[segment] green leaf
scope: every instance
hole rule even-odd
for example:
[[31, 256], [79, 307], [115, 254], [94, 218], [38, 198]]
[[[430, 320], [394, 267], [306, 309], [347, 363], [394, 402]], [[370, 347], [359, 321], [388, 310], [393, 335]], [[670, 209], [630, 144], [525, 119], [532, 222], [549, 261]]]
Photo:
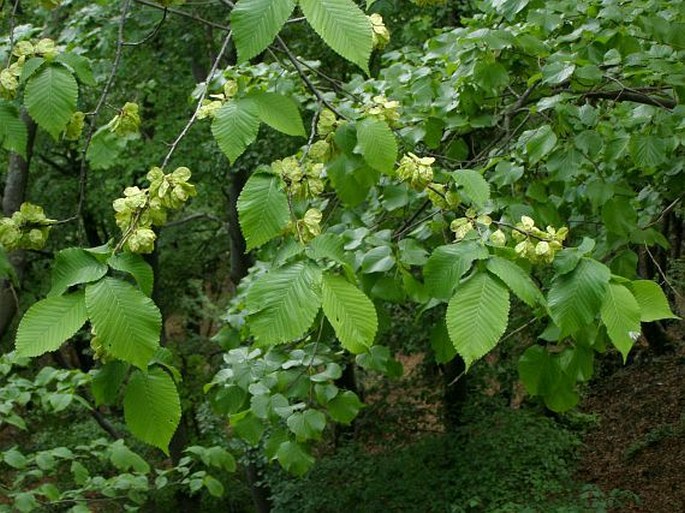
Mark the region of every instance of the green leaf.
[[28, 133], [26, 125], [22, 120], [16, 107], [10, 103], [0, 100], [0, 142], [5, 150], [11, 151], [19, 154], [25, 157]]
[[116, 162], [119, 156], [126, 145], [126, 140], [117, 136], [115, 133], [111, 132], [107, 126], [103, 126], [96, 131], [87, 150], [86, 157], [92, 169], [97, 170], [103, 170], [111, 168]]
[[218, 110], [212, 124], [212, 133], [220, 148], [232, 164], [257, 137], [259, 126], [258, 108], [253, 100], [246, 98], [227, 102]]
[[357, 142], [359, 151], [368, 165], [372, 168], [383, 173], [390, 173], [393, 171], [397, 157], [398, 149], [397, 142], [390, 128], [386, 122], [374, 119], [366, 119], [357, 125]]
[[120, 471], [125, 472], [131, 469], [136, 472], [146, 474], [150, 472], [150, 466], [142, 457], [130, 449], [125, 445], [123, 440], [119, 439], [112, 444], [112, 449], [110, 455], [110, 460], [115, 467]]
[[303, 441], [320, 438], [321, 434], [326, 426], [326, 419], [323, 413], [314, 409], [308, 409], [302, 412], [295, 412], [288, 418], [286, 422], [292, 433], [296, 435], [298, 441]]
[[308, 22], [321, 38], [335, 51], [346, 59], [358, 65], [368, 74], [368, 63], [373, 47], [373, 39], [371, 23], [367, 17], [352, 0], [300, 0], [299, 5]]
[[389, 246], [378, 246], [368, 251], [364, 256], [361, 264], [362, 272], [366, 274], [373, 273], [385, 272], [391, 269], [395, 265], [395, 261], [392, 250]]
[[641, 168], [652, 169], [664, 163], [668, 160], [666, 154], [667, 147], [664, 139], [657, 136], [651, 135], [635, 134], [630, 138], [629, 149], [630, 153], [635, 165]]
[[346, 205], [352, 207], [356, 206], [365, 200], [371, 187], [375, 185], [378, 179], [378, 172], [372, 168], [368, 167], [362, 158], [343, 154], [328, 163], [327, 172], [331, 182], [342, 202]]
[[581, 258], [578, 264], [572, 272], [554, 277], [548, 296], [548, 303], [552, 318], [557, 326], [562, 330], [563, 334], [573, 333], [593, 322], [601, 306], [611, 274], [610, 270], [604, 265], [594, 260], [587, 258]]
[[104, 405], [110, 405], [115, 403], [122, 385], [126, 376], [129, 366], [127, 363], [118, 360], [114, 360], [105, 364], [100, 368], [96, 370], [91, 381], [91, 390], [97, 406]]
[[304, 475], [314, 464], [315, 460], [301, 445], [293, 441], [286, 441], [281, 444], [276, 454], [276, 457], [283, 468], [287, 471], [299, 476]]
[[330, 233], [325, 233], [313, 239], [307, 248], [308, 254], [311, 258], [325, 258], [344, 266], [349, 266], [350, 264], [348, 256], [345, 252], [343, 242], [340, 236]]
[[154, 276], [152, 268], [141, 255], [127, 252], [123, 252], [111, 256], [107, 262], [112, 269], [130, 274], [134, 278], [140, 289], [148, 298], [152, 295], [154, 283]]
[[88, 86], [92, 86], [96, 85], [89, 59], [81, 55], [70, 52], [65, 52], [57, 55], [54, 60], [63, 64], [72, 71], [81, 83]]
[[447, 300], [452, 297], [454, 290], [462, 276], [470, 269], [474, 260], [488, 258], [489, 254], [485, 247], [472, 241], [441, 246], [435, 249], [425, 265], [424, 270], [425, 285], [431, 295], [442, 300]]
[[21, 77], [19, 77], [19, 81], [21, 84], [25, 83], [28, 79], [32, 77], [34, 73], [40, 69], [45, 63], [45, 59], [41, 57], [32, 57], [24, 63], [24, 66], [21, 71]]
[[220, 481], [210, 475], [205, 475], [203, 478], [203, 484], [210, 494], [215, 497], [222, 497], [224, 494], [224, 488]]
[[552, 151], [556, 145], [557, 141], [557, 137], [550, 125], [544, 125], [534, 130], [529, 130], [523, 133], [519, 139], [524, 145], [530, 164], [532, 165], [538, 162]]
[[543, 84], [544, 83], [551, 85], [557, 85], [569, 79], [575, 70], [575, 64], [568, 62], [557, 61], [546, 64], [542, 69]]
[[22, 319], [17, 330], [16, 343], [17, 356], [31, 357], [41, 355], [47, 352], [56, 350], [79, 330], [87, 320], [86, 308], [83, 290], [70, 294], [44, 299], [31, 306]]
[[432, 347], [435, 357], [435, 361], [438, 363], [446, 363], [452, 360], [457, 354], [457, 352], [449, 337], [445, 320], [443, 317], [434, 326], [431, 330], [430, 337], [431, 349]]
[[506, 259], [496, 256], [492, 256], [488, 261], [487, 266], [488, 270], [494, 274], [508, 286], [510, 290], [530, 307], [534, 307], [544, 301], [544, 297], [538, 287], [526, 272], [518, 265]]
[[126, 389], [124, 400], [124, 415], [126, 423], [132, 434], [141, 440], [157, 447], [168, 454], [168, 445], [179, 423], [181, 416], [181, 408], [177, 389], [171, 377], [161, 368], [155, 367], [146, 372], [138, 370], [132, 374]]
[[629, 352], [640, 333], [640, 307], [634, 296], [625, 286], [613, 283], [609, 283], [601, 308], [601, 318], [606, 327], [610, 339], [614, 345], [621, 353], [625, 362]]
[[236, 435], [247, 442], [252, 446], [256, 446], [259, 442], [265, 430], [265, 426], [261, 419], [256, 416], [251, 410], [247, 410], [230, 416], [230, 424]]
[[256, 173], [249, 178], [242, 190], [238, 199], [237, 207], [241, 229], [246, 240], [248, 250], [258, 247], [282, 233], [290, 218], [287, 197], [283, 189], [282, 180], [277, 176]]
[[342, 277], [327, 274], [323, 276], [322, 299], [323, 311], [334, 329], [337, 337], [345, 348], [352, 353], [361, 353], [366, 351], [374, 342], [378, 326], [376, 310], [370, 299], [361, 291]]
[[667, 298], [659, 285], [651, 280], [636, 280], [631, 282], [630, 287], [639, 306], [640, 310], [640, 320], [643, 322], [650, 322], [663, 319], [678, 318], [671, 310]]
[[346, 391], [332, 398], [327, 404], [328, 412], [332, 419], [339, 423], [348, 425], [352, 422], [364, 405], [363, 404], [355, 393], [351, 391]]
[[78, 93], [78, 85], [72, 74], [62, 65], [47, 65], [29, 79], [26, 86], [24, 101], [29, 113], [39, 126], [47, 131], [55, 140], [66, 126], [76, 108]]
[[27, 458], [17, 449], [14, 447], [1, 453], [0, 455], [5, 463], [13, 468], [18, 469], [25, 468], [28, 463]]
[[296, 3], [292, 0], [239, 0], [232, 9], [230, 18], [239, 62], [244, 62], [249, 60], [265, 50], [273, 41], [293, 11]]
[[259, 119], [266, 124], [274, 129], [291, 136], [305, 136], [306, 134], [302, 119], [297, 105], [291, 98], [275, 93], [262, 92], [248, 97], [255, 102]]
[[99, 261], [90, 253], [82, 249], [76, 248], [68, 248], [59, 252], [56, 256], [52, 273], [52, 287], [48, 296], [54, 296], [63, 294], [68, 288], [74, 285], [96, 281], [103, 277], [107, 272], [107, 266]]
[[451, 175], [455, 183], [462, 188], [468, 197], [475, 206], [482, 207], [490, 198], [490, 186], [483, 176], [477, 171], [466, 169], [454, 171]]
[[459, 355], [463, 358], [468, 369], [472, 363], [486, 354], [493, 349], [507, 328], [510, 303], [508, 290], [487, 273], [477, 273], [467, 281], [458, 287], [456, 292], [448, 305], [446, 318], [448, 333]]
[[247, 307], [250, 312], [248, 319], [249, 326], [257, 341], [264, 344], [272, 344], [288, 342], [303, 336], [312, 324], [321, 306], [321, 285], [322, 277], [320, 269], [309, 263], [300, 262], [269, 272], [258, 279], [247, 292]]
[[86, 287], [86, 306], [94, 329], [103, 346], [115, 357], [128, 362], [142, 369], [146, 369], [159, 344], [162, 322], [159, 310], [152, 300], [128, 283], [112, 278], [107, 277]]

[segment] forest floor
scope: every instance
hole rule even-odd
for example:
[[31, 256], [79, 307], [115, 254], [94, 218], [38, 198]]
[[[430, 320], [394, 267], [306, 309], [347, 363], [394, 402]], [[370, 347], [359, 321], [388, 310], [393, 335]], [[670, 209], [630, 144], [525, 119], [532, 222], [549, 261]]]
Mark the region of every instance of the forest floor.
[[596, 485], [606, 492], [617, 489], [635, 493], [641, 500], [630, 500], [618, 509], [616, 513], [685, 513], [685, 342], [681, 341], [675, 351], [664, 355], [656, 356], [646, 350], [637, 353], [634, 362], [595, 382], [582, 405], [583, 412], [597, 416], [597, 426], [588, 431], [577, 476], [579, 481]]

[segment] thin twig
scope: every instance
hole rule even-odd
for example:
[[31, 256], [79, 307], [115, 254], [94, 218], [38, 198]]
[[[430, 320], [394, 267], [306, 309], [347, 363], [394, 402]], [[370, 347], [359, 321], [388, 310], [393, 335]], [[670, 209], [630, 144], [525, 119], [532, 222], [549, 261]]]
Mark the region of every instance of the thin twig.
[[155, 37], [159, 32], [167, 17], [168, 12], [168, 8], [165, 7], [163, 11], [162, 17], [158, 23], [150, 33], [145, 37], [141, 40], [137, 42], [125, 42], [123, 46], [132, 46], [130, 47], [140, 46], [146, 43]]
[[137, 3], [160, 10], [168, 10], [169, 13], [190, 19], [204, 24], [208, 26], [222, 30], [226, 32], [230, 31], [230, 27], [222, 25], [187, 12], [182, 10], [163, 6], [147, 0], [133, 0]]
[[17, 11], [19, 6], [20, 0], [15, 0], [9, 18], [9, 50], [7, 58], [7, 62], [6, 67], [9, 67], [11, 62], [12, 54], [14, 43], [14, 36], [15, 20]]
[[184, 218], [169, 222], [159, 228], [164, 229], [172, 227], [178, 226], [200, 219], [206, 219], [214, 222], [223, 224], [224, 220], [210, 214], [202, 213], [196, 213], [188, 216]]
[[213, 63], [205, 81], [205, 86], [198, 100], [196, 108], [186, 125], [171, 145], [168, 152], [163, 161], [161, 167], [163, 169], [165, 168], [179, 144], [188, 133], [196, 120], [200, 109], [204, 100], [208, 94], [210, 82], [215, 73], [232, 37], [232, 31], [229, 30], [225, 38], [221, 48], [216, 58]]
[[130, 6], [131, 0], [125, 0], [123, 4], [119, 23], [117, 44], [112, 68], [95, 108], [92, 113], [86, 138], [81, 154], [81, 158], [79, 176], [79, 197], [76, 214], [73, 217], [65, 221], [76, 220], [82, 217], [85, 201], [87, 182], [87, 152], [96, 131], [98, 115], [105, 103], [115, 79], [121, 60], [124, 42], [124, 29], [128, 13]]
[[685, 197], [685, 193], [670, 203], [667, 207], [663, 209], [658, 218], [646, 225], [645, 229], [653, 226], [661, 222], [668, 213], [675, 208], [680, 201]]
[[649, 247], [645, 244], [644, 246], [646, 251], [653, 263], [657, 269], [664, 282], [673, 292], [678, 298], [682, 297], [678, 290], [674, 287], [657, 261], [649, 249]]
[[340, 113], [322, 94], [309, 78], [306, 74], [300, 63], [280, 36], [276, 36], [276, 40], [279, 44], [286, 55], [295, 68], [298, 74], [302, 79], [307, 87], [317, 98], [324, 105], [330, 110], [335, 113], [338, 118], [347, 119], [347, 117]]

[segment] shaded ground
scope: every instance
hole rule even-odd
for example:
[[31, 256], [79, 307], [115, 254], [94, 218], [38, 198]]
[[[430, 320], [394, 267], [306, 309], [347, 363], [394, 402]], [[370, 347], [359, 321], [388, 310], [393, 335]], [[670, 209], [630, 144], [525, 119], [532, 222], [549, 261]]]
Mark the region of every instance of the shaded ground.
[[622, 513], [685, 513], [685, 344], [681, 344], [674, 354], [654, 357], [645, 352], [638, 356], [636, 362], [619, 370], [609, 377], [598, 380], [583, 404], [583, 411], [599, 416], [599, 424], [587, 434], [581, 464], [577, 476], [579, 480], [596, 484], [606, 492], [616, 488], [633, 492], [640, 497], [639, 503], [631, 501], [615, 511]]

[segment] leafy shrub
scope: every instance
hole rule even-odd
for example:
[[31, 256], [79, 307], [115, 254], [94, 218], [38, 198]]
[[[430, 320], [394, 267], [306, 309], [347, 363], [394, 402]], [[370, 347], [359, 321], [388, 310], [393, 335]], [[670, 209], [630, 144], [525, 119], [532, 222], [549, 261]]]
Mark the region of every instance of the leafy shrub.
[[609, 500], [595, 489], [581, 486], [573, 481], [574, 464], [580, 440], [576, 434], [561, 427], [551, 419], [534, 412], [499, 408], [496, 413], [476, 419], [455, 433], [426, 438], [411, 446], [398, 450], [389, 449], [380, 454], [374, 454], [358, 446], [347, 446], [332, 456], [321, 459], [307, 476], [301, 480], [288, 479], [280, 473], [271, 476], [271, 485], [274, 491], [274, 513], [322, 513], [352, 511], [361, 513], [386, 512], [495, 512], [499, 513], [604, 511]]

